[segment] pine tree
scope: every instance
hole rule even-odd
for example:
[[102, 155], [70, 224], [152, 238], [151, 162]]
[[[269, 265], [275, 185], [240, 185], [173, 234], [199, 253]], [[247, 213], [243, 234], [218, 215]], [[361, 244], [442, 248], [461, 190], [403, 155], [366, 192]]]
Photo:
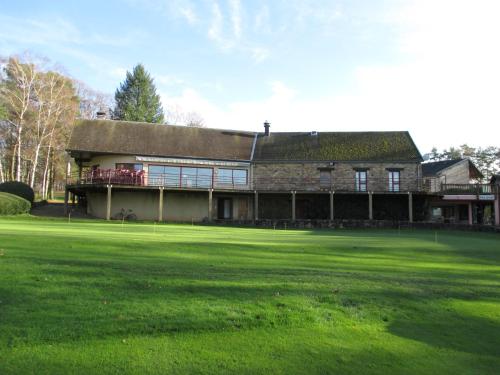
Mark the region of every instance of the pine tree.
[[152, 123], [164, 123], [164, 115], [159, 96], [154, 85], [153, 80], [142, 64], [137, 64], [131, 73], [127, 72], [125, 81], [120, 84], [120, 88], [116, 90], [115, 96], [116, 106], [114, 112], [115, 119], [130, 121], [138, 121]]

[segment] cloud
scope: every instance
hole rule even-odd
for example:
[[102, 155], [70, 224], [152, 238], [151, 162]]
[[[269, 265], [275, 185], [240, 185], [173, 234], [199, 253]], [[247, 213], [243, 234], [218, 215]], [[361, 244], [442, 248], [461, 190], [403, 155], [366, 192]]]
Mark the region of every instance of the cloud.
[[86, 33], [77, 28], [74, 24], [60, 17], [41, 19], [22, 18], [0, 15], [0, 38], [5, 42], [9, 42], [17, 44], [54, 45], [60, 44], [86, 46], [98, 45], [109, 46], [125, 46], [133, 43], [137, 36], [142, 36], [136, 32], [125, 35], [117, 36], [106, 35], [93, 32]]
[[210, 26], [208, 30], [208, 38], [218, 43], [223, 49], [230, 47], [229, 43], [224, 39], [222, 35], [223, 19], [222, 13], [219, 4], [213, 0], [211, 9], [212, 15], [211, 22]]
[[230, 0], [229, 3], [231, 11], [231, 18], [233, 29], [234, 38], [236, 39], [240, 39], [242, 32], [242, 26], [241, 9], [241, 5], [239, 0]]
[[197, 23], [198, 22], [198, 18], [192, 7], [189, 6], [179, 7], [179, 12], [190, 25], [193, 25]]

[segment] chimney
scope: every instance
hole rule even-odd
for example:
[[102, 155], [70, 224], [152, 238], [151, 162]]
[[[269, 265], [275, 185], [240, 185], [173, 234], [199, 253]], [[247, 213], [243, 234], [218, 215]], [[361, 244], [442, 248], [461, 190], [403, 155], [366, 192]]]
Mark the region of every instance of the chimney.
[[264, 127], [265, 131], [264, 134], [265, 136], [269, 136], [270, 134], [270, 123], [267, 121], [264, 122]]
[[96, 112], [96, 118], [99, 119], [106, 119], [106, 112], [102, 110], [100, 110]]

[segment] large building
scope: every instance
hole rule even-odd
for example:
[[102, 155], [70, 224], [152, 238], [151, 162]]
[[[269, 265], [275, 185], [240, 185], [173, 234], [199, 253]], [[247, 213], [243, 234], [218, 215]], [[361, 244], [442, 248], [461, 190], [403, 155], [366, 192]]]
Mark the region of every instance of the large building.
[[269, 219], [306, 220], [364, 219], [409, 221], [426, 219], [426, 192], [423, 185], [422, 158], [408, 132], [311, 132], [271, 133], [269, 124], [265, 122], [263, 132], [254, 132], [102, 120], [83, 120], [76, 123], [67, 149], [78, 167], [67, 183], [67, 193], [78, 196], [90, 215], [108, 219], [132, 214], [139, 219], [166, 221], [256, 221]]

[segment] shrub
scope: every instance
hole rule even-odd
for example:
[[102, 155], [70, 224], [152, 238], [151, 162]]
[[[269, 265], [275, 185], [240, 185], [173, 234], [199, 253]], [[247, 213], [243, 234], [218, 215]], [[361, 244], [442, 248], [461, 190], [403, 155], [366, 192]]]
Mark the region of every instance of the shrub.
[[0, 184], [0, 192], [4, 192], [16, 195], [23, 198], [31, 203], [34, 201], [34, 192], [32, 188], [28, 185], [22, 182], [14, 181], [8, 181]]
[[31, 207], [31, 203], [25, 199], [13, 194], [2, 192], [0, 192], [0, 215], [13, 215], [29, 213]]

